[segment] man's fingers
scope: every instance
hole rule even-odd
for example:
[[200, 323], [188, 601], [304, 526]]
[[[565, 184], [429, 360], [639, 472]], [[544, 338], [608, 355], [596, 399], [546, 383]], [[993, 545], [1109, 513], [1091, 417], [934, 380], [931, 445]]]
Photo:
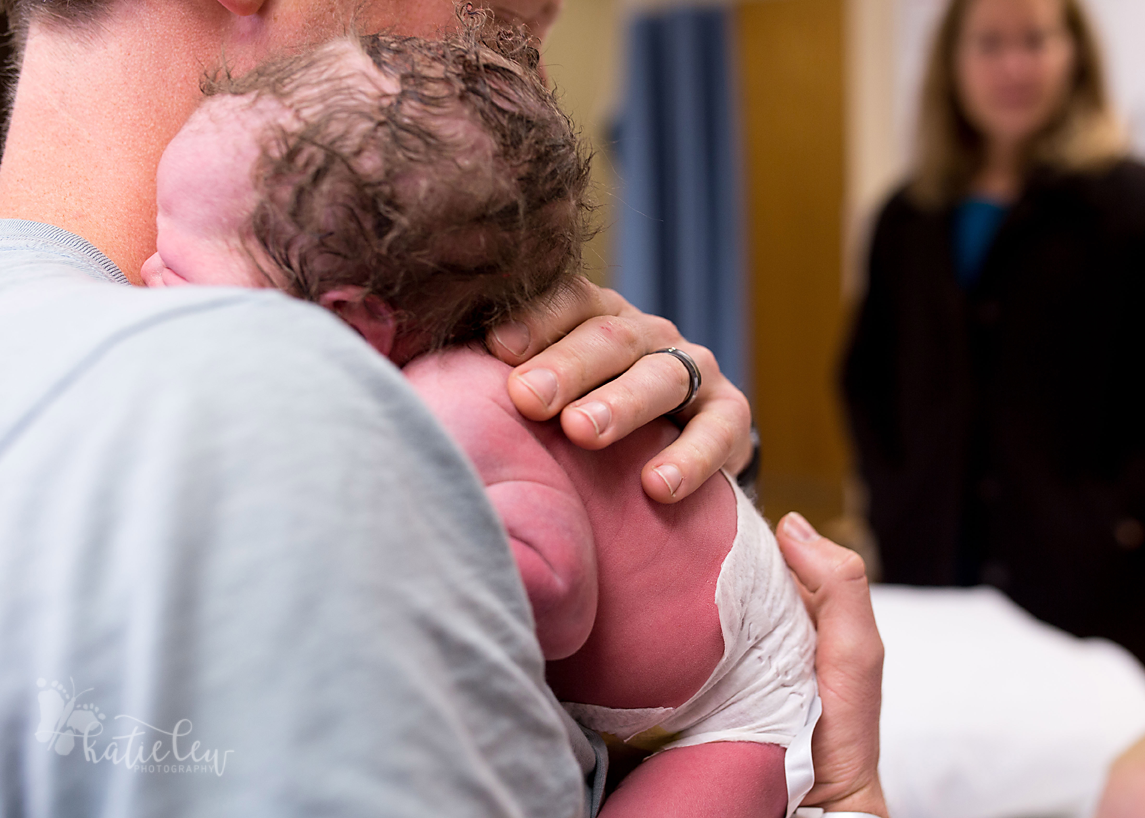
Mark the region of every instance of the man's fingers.
[[[646, 353], [641, 355], [622, 375], [596, 388], [588, 394], [565, 407], [562, 414], [562, 425], [566, 434], [577, 445], [591, 449], [602, 448], [622, 438], [651, 419], [662, 416], [680, 406], [689, 395], [691, 388], [691, 375], [689, 370], [675, 355]], [[698, 367], [707, 368], [708, 378], [715, 378], [715, 385], [701, 383], [692, 406], [675, 417], [686, 421], [694, 417], [697, 407], [712, 407], [715, 402], [730, 398], [729, 405], [742, 396], [735, 390], [721, 398], [718, 363], [705, 347], [683, 343], [681, 351], [696, 353], [693, 359]], [[714, 445], [733, 446], [735, 430], [724, 439], [708, 439]], [[598, 334], [599, 327], [588, 321], [583, 331], [589, 335]], [[746, 402], [741, 408], [750, 423]]]
[[824, 807], [828, 812], [864, 812], [886, 816], [886, 808], [877, 773], [879, 746], [878, 736], [883, 648], [875, 623], [864, 565], [858, 555], [821, 537], [802, 516], [792, 512], [781, 520], [775, 532], [783, 554], [796, 579], [805, 603], [819, 630], [815, 661], [824, 712], [812, 738], [817, 780], [804, 805]]
[[[509, 380], [510, 396], [521, 413], [532, 420], [546, 420], [556, 415], [571, 402], [580, 398], [590, 399], [592, 390], [627, 371], [644, 357], [647, 341], [642, 328], [622, 317], [608, 315], [589, 318], [577, 326], [556, 344], [549, 346], [515, 369]], [[614, 413], [624, 410], [642, 409], [646, 412], [654, 400], [647, 400], [638, 406], [609, 406]], [[645, 416], [637, 426], [657, 415]], [[620, 391], [613, 389], [610, 394], [620, 397]], [[674, 391], [669, 382], [665, 391]]]
[[600, 449], [622, 438], [640, 426], [645, 418], [663, 415], [679, 405], [689, 390], [689, 375], [683, 364], [670, 355], [645, 355], [639, 359], [619, 378], [603, 385], [565, 407], [561, 415], [562, 427], [569, 439], [583, 448]]
[[664, 503], [683, 499], [723, 466], [737, 472], [751, 459], [750, 410], [745, 396], [724, 376], [709, 349], [683, 340], [673, 322], [640, 312], [615, 292], [580, 280], [539, 310], [495, 329], [487, 339], [487, 347], [500, 359], [517, 366], [509, 378], [508, 393], [520, 413], [531, 420], [544, 421], [561, 414], [562, 427], [572, 442], [590, 450], [604, 447], [680, 405], [690, 390], [689, 370], [681, 361], [669, 355], [648, 355], [662, 348], [675, 347], [688, 354], [697, 363], [702, 383], [694, 402], [678, 418], [687, 423], [682, 436], [643, 469], [643, 485], [651, 497]]
[[808, 592], [804, 599], [813, 618], [820, 627], [821, 639], [828, 640], [831, 648], [836, 651], [834, 658], [842, 667], [848, 667], [853, 663], [867, 669], [881, 668], [884, 654], [874, 617], [864, 563], [859, 555], [820, 536], [801, 515], [793, 512], [782, 519], [777, 527], [777, 539], [784, 557], [799, 582]]
[[486, 345], [493, 355], [513, 366], [518, 366], [544, 350], [590, 319], [601, 316], [616, 316], [631, 308], [625, 300], [612, 290], [598, 288], [585, 279], [577, 278], [561, 289], [537, 308], [500, 325], [491, 330], [486, 340]]
[[1103, 794], [1095, 818], [1141, 818], [1145, 813], [1145, 737], [1114, 762], [1110, 769]]
[[642, 471], [642, 484], [647, 494], [658, 502], [669, 503], [678, 501], [689, 495], [725, 464], [727, 457], [726, 452], [735, 448], [741, 433], [741, 423], [750, 426], [750, 413], [745, 404], [742, 408], [738, 404], [722, 406], [714, 403], [705, 403], [705, 411], [693, 417], [676, 441], [646, 464]]
[[790, 574], [802, 601], [816, 627], [818, 626], [816, 613], [813, 602], [812, 595], [802, 583], [794, 572], [790, 570]]
[[785, 559], [800, 581], [814, 595], [825, 585], [845, 585], [860, 581], [863, 585], [861, 592], [869, 601], [869, 593], [866, 587], [865, 565], [861, 557], [852, 550], [841, 547], [819, 535], [799, 513], [792, 512], [781, 519], [776, 531], [777, 538]]

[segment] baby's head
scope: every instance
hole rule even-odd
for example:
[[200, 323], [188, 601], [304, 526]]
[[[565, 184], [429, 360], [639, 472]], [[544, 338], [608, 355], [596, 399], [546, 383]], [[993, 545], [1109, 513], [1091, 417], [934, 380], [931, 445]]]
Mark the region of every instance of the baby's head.
[[523, 35], [496, 30], [471, 17], [460, 33], [439, 41], [379, 36], [333, 42], [306, 54], [269, 63], [242, 77], [211, 81], [208, 99], [166, 149], [158, 172], [158, 251], [143, 267], [147, 285], [208, 284], [274, 286], [337, 311], [376, 347], [400, 363], [427, 348], [480, 337], [508, 313], [554, 291], [577, 272], [588, 219], [586, 196], [588, 160], [569, 122], [538, 75], [538, 55]]

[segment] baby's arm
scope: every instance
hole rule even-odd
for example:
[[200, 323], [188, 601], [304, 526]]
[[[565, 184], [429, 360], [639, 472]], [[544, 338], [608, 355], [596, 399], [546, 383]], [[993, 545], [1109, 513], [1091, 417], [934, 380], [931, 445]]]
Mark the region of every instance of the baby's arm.
[[615, 792], [605, 800], [599, 818], [642, 818], [646, 816], [704, 818], [783, 818], [787, 811], [788, 797], [784, 764], [785, 750], [777, 745], [748, 742], [719, 742], [671, 749], [650, 758], [625, 777]]
[[566, 474], [531, 433], [528, 422], [511, 406], [505, 384], [510, 368], [490, 356], [471, 349], [457, 349], [416, 359], [403, 370], [409, 381], [473, 463], [507, 531], [512, 550], [533, 610], [537, 634], [546, 659], [562, 659], [580, 649], [592, 629], [597, 605], [597, 580], [594, 541], [586, 510]]

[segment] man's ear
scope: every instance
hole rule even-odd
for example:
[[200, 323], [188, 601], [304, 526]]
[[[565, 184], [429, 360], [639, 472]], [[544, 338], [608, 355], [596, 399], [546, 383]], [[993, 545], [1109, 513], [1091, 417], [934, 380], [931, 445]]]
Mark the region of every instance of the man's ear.
[[237, 16], [249, 16], [257, 13], [264, 4], [265, 0], [217, 0], [222, 6]]
[[396, 332], [396, 322], [393, 309], [377, 295], [369, 294], [364, 287], [356, 286], [344, 286], [327, 291], [320, 296], [318, 301], [319, 305], [333, 312], [352, 327], [372, 346], [388, 358], [393, 350]]

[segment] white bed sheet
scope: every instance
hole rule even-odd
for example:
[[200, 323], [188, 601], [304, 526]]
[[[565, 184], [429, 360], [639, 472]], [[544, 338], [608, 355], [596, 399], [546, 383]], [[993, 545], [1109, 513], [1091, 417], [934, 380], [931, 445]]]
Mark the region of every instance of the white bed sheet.
[[1090, 818], [1111, 760], [1145, 733], [1145, 670], [1129, 652], [1105, 640], [1078, 639], [1035, 620], [994, 588], [926, 589], [879, 585], [871, 589], [876, 616], [886, 649], [881, 728], [881, 774], [891, 816], [898, 818]]

